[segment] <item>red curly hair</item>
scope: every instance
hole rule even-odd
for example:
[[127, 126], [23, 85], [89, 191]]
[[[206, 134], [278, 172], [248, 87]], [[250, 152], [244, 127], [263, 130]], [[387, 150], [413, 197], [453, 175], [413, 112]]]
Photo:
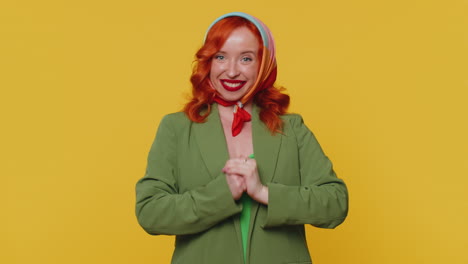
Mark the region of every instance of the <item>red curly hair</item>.
[[[263, 44], [261, 36], [256, 26], [245, 18], [233, 16], [222, 19], [213, 26], [208, 33], [204, 45], [198, 50], [191, 78], [192, 88], [192, 97], [186, 105], [183, 110], [190, 120], [199, 123], [203, 123], [211, 111], [211, 105], [217, 93], [209, 84], [210, 80], [209, 76], [211, 68], [212, 58], [222, 47], [224, 43], [234, 30], [241, 27], [246, 27], [255, 35], [259, 42], [258, 58], [262, 62], [263, 48]], [[288, 95], [281, 92], [285, 90], [283, 87], [275, 87], [274, 83], [276, 79], [277, 70], [276, 65], [270, 75], [256, 90], [258, 91], [253, 96], [253, 103], [260, 107], [260, 119], [268, 128], [272, 134], [282, 131], [283, 123], [279, 116], [286, 113], [289, 105], [290, 99]]]

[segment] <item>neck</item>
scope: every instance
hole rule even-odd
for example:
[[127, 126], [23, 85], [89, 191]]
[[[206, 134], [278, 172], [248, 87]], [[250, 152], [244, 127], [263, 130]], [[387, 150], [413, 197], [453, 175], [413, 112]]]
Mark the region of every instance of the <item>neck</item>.
[[[218, 108], [220, 112], [223, 111], [230, 112], [228, 113], [232, 114], [234, 109], [235, 105], [229, 106], [224, 106], [220, 104], [218, 104]], [[245, 104], [244, 105], [243, 109], [247, 111], [247, 112], [251, 114], [252, 110], [252, 105], [253, 105], [251, 101], [250, 101]]]

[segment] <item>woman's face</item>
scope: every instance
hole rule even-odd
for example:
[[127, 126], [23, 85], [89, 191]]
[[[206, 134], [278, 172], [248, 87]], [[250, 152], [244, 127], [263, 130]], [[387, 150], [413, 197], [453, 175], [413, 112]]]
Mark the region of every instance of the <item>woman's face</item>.
[[219, 51], [214, 56], [211, 64], [210, 79], [215, 90], [216, 89], [222, 98], [228, 101], [236, 101], [242, 98], [255, 82], [258, 74], [259, 60], [258, 56], [259, 44], [257, 39], [253, 33], [244, 26], [233, 31]]

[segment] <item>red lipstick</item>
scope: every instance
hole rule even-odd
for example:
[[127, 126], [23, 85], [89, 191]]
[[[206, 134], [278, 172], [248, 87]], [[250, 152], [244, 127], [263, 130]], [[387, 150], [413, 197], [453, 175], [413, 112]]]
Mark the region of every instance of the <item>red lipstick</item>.
[[222, 85], [227, 91], [234, 92], [239, 90], [245, 85], [246, 81], [239, 80], [221, 79], [220, 81]]

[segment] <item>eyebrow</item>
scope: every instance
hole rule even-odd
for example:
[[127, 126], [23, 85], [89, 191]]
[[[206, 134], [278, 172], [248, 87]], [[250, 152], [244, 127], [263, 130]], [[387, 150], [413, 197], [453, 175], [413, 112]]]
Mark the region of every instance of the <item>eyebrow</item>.
[[[255, 51], [248, 50], [248, 51], [241, 52], [240, 54], [242, 55], [246, 54], [250, 54], [255, 55]], [[222, 54], [226, 54], [228, 52], [221, 50], [220, 49], [217, 53], [217, 54], [222, 53]]]

